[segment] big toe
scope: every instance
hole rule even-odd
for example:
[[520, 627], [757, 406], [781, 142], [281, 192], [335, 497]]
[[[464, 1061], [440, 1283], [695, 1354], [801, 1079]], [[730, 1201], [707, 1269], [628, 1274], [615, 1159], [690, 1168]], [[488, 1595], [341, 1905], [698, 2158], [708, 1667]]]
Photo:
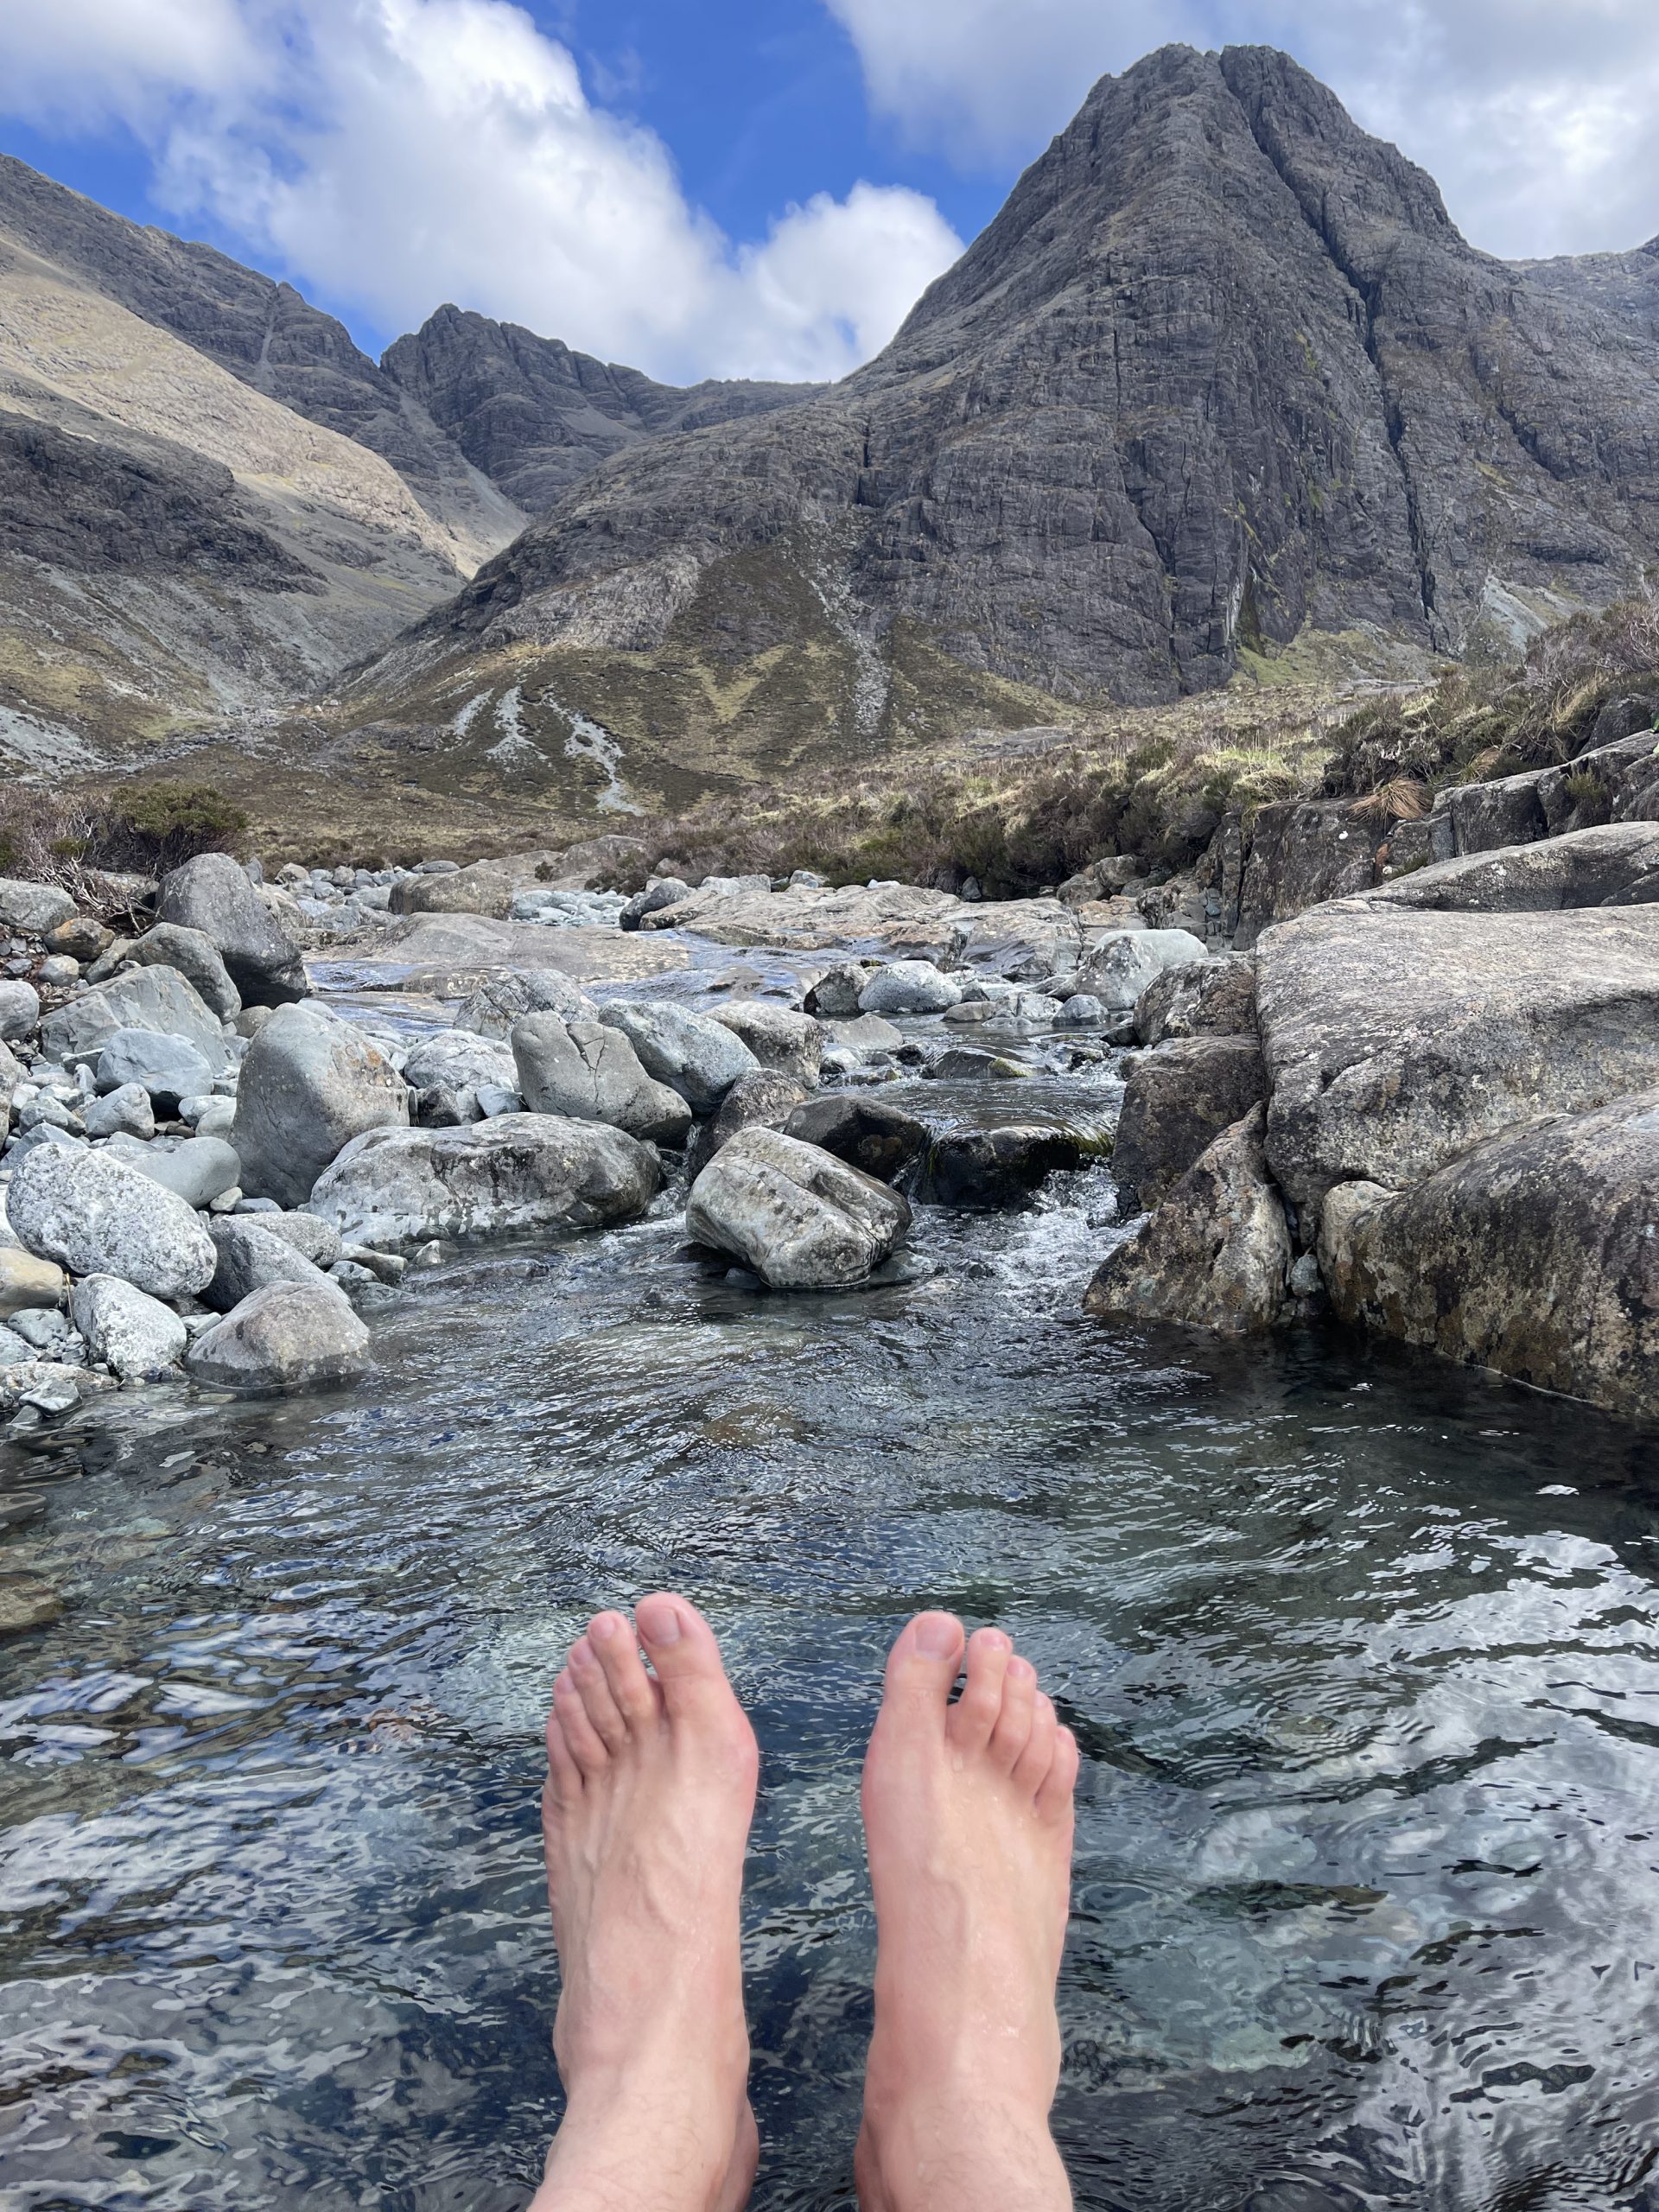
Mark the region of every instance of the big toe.
[[889, 1725], [943, 1732], [950, 1696], [962, 1664], [965, 1637], [962, 1623], [954, 1615], [929, 1611], [912, 1618], [893, 1647], [887, 1663], [882, 1712]]
[[635, 1629], [660, 1686], [665, 1708], [671, 1718], [706, 1712], [715, 1706], [735, 1705], [716, 1638], [708, 1622], [689, 1600], [673, 1592], [655, 1592], [641, 1600], [635, 1611]]

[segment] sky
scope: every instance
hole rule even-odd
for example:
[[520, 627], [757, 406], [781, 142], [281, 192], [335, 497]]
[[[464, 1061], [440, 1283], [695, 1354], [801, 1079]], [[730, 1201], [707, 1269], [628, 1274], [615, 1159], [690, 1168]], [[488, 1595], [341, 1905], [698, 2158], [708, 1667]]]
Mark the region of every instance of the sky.
[[920, 293], [995, 213], [1020, 170], [1069, 120], [1096, 78], [1168, 41], [1280, 45], [1335, 88], [1360, 122], [1430, 168], [1474, 244], [1510, 257], [1631, 248], [1659, 232], [1659, 8], [1653, 0], [0, 0], [0, 148], [130, 216], [208, 240], [337, 313], [372, 353], [448, 300], [677, 382], [709, 376], [836, 378], [880, 349]]

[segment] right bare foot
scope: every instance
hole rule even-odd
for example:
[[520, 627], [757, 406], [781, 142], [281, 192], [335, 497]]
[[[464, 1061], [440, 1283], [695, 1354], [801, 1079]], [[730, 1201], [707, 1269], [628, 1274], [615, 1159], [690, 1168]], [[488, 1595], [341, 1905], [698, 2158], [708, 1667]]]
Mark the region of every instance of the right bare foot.
[[557, 1680], [546, 1737], [550, 1768], [543, 1814], [550, 1891], [563, 1983], [553, 2039], [568, 2104], [532, 2212], [739, 2212], [753, 2183], [758, 2144], [746, 2088], [749, 2052], [742, 1998], [739, 1916], [744, 1852], [756, 1793], [758, 1757], [753, 1733], [727, 1680], [712, 1630], [686, 1599], [660, 1592], [641, 1601], [632, 1626], [618, 1612], [596, 1615]]
[[1061, 2056], [1054, 1993], [1068, 1918], [1077, 1745], [1005, 1634], [982, 1629], [968, 1643], [966, 1683], [957, 1703], [948, 1702], [963, 1657], [963, 1628], [952, 1616], [927, 1612], [909, 1623], [888, 1658], [885, 1696], [864, 1769], [863, 1807], [879, 1934], [874, 2022], [855, 2171], [863, 2212], [1049, 2212], [1071, 2205], [1070, 2187], [1048, 2129]]

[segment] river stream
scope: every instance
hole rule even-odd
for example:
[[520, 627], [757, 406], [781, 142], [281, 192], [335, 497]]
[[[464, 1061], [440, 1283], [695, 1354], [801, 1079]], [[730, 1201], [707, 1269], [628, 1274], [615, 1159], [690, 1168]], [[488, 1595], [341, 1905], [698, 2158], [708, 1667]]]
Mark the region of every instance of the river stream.
[[353, 1392], [262, 1405], [133, 1392], [0, 1449], [0, 1494], [44, 1506], [0, 1551], [73, 1586], [60, 1622], [0, 1646], [0, 2198], [9, 2209], [516, 2212], [531, 2193], [560, 2104], [548, 2037], [557, 1980], [537, 1862], [538, 1726], [562, 1652], [590, 1610], [671, 1584], [709, 1610], [764, 1749], [747, 1892], [747, 1952], [766, 2212], [848, 2207], [874, 1936], [857, 1821], [857, 1774], [887, 1643], [912, 1610], [937, 1604], [1007, 1628], [1037, 1664], [1084, 1747], [1074, 1917], [1061, 1992], [1067, 2061], [1056, 2126], [1083, 2205], [1106, 2212], [1279, 2212], [1396, 2205], [1465, 2212], [1658, 2206], [1659, 1463], [1645, 1440], [1579, 1408], [1315, 1330], [1250, 1346], [1128, 1333], [1085, 1319], [1077, 1300], [1112, 1230], [1102, 1169], [1058, 1179], [1026, 1214], [918, 1213], [916, 1280], [854, 1297], [760, 1294], [687, 1253], [672, 1192], [644, 1223], [603, 1236], [461, 1255], [377, 1309], [378, 1370]]

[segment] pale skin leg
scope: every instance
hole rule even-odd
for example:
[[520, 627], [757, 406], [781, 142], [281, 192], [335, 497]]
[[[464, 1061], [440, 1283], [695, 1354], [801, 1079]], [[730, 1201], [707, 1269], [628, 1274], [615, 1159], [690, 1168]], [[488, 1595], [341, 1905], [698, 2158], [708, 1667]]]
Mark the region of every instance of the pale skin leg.
[[966, 1679], [959, 1700], [948, 1702], [965, 1651], [961, 1623], [936, 1612], [912, 1619], [894, 1645], [863, 1777], [863, 1804], [878, 1924], [875, 2017], [855, 2169], [861, 2212], [1066, 2212], [1072, 2194], [1048, 2126], [1062, 2055], [1054, 1995], [1069, 1911], [1077, 1745], [1005, 1634], [983, 1629], [966, 1643]]
[[739, 1919], [744, 1853], [755, 1798], [758, 1758], [753, 1733], [726, 1679], [712, 1630], [686, 1599], [660, 1592], [640, 1602], [632, 1627], [617, 1612], [596, 1615], [558, 1678], [548, 1728], [543, 1827], [555, 1930], [563, 1979], [553, 2040], [568, 2104], [531, 2212], [741, 2212], [753, 2185], [758, 2144], [747, 2092], [749, 2046], [742, 1997]]

